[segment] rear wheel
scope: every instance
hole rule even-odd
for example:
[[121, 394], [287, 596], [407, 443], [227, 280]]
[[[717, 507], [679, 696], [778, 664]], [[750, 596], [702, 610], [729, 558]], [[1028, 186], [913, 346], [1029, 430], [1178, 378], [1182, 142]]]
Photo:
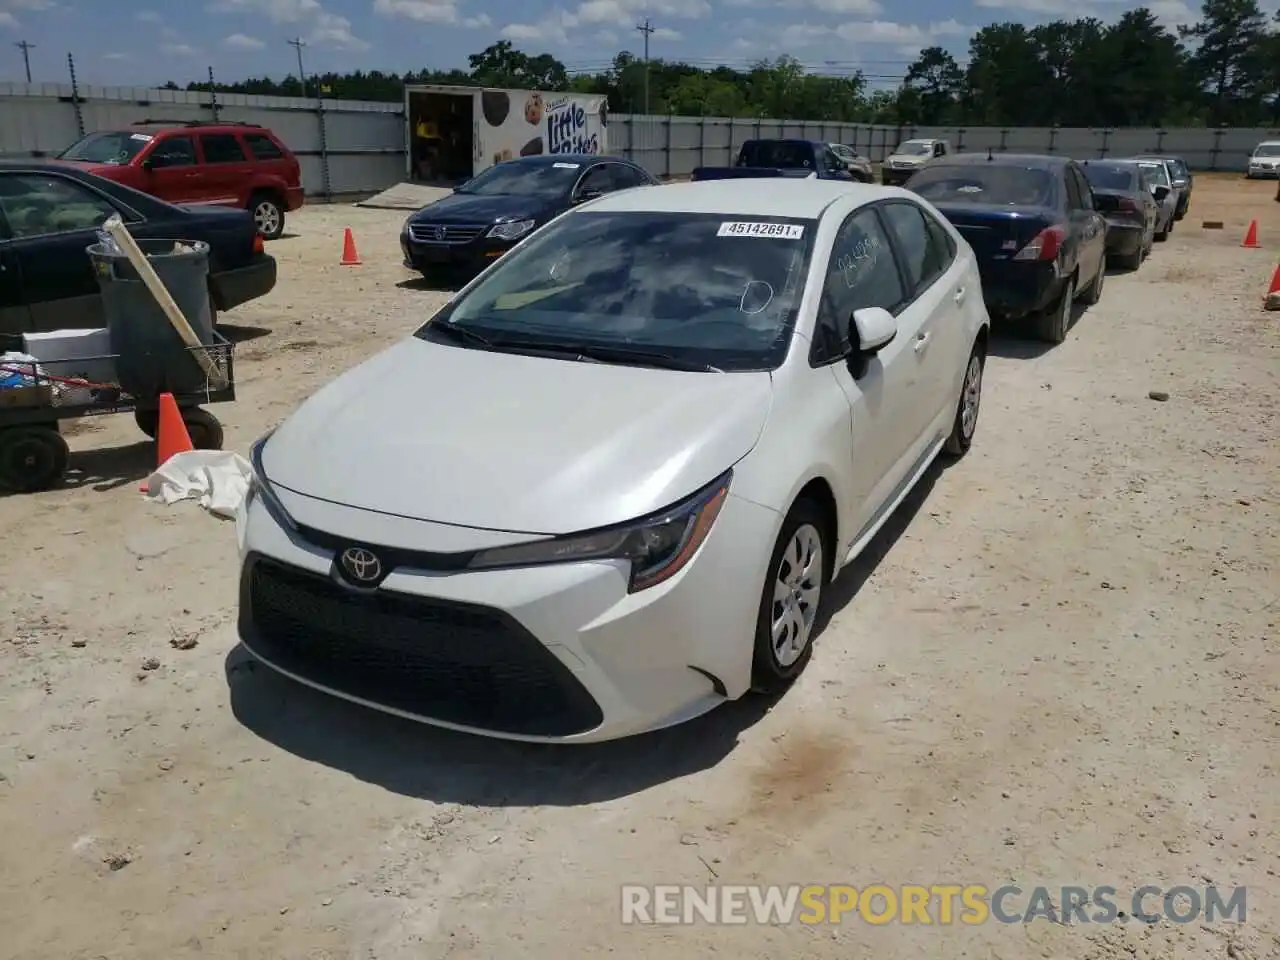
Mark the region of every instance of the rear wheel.
[[285, 216], [283, 207], [275, 196], [265, 193], [256, 193], [251, 197], [248, 207], [253, 216], [258, 233], [265, 240], [276, 240], [283, 234]]
[[31, 425], [0, 430], [0, 487], [22, 493], [49, 490], [60, 481], [67, 468], [69, 452], [66, 442], [56, 427]]
[[[189, 407], [181, 410], [181, 415], [193, 447], [198, 450], [220, 450], [224, 440], [224, 432], [220, 421], [210, 413], [198, 407]], [[139, 409], [134, 412], [136, 426], [149, 438], [156, 439], [158, 431], [159, 411], [154, 409], [148, 410]]]
[[1098, 303], [1101, 298], [1106, 276], [1106, 264], [1104, 259], [1100, 264], [1096, 276], [1090, 285], [1081, 297], [1082, 302], [1087, 305], [1092, 305]]
[[1038, 338], [1046, 342], [1057, 344], [1064, 342], [1070, 327], [1077, 280], [1074, 275], [1067, 280], [1059, 300], [1037, 316], [1035, 320], [1035, 331]]
[[984, 346], [980, 342], [974, 346], [967, 365], [952, 431], [945, 444], [945, 452], [953, 458], [959, 458], [969, 450], [976, 428], [980, 406], [982, 384], [986, 355]]
[[1137, 250], [1129, 254], [1118, 256], [1115, 259], [1116, 264], [1122, 269], [1132, 271], [1138, 269], [1141, 265], [1148, 249], [1144, 243], [1140, 243]]

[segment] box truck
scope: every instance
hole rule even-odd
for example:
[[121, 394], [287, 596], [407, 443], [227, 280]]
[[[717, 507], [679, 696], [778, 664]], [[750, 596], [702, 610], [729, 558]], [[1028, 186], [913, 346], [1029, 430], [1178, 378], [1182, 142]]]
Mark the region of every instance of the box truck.
[[435, 85], [406, 86], [405, 114], [408, 126], [407, 172], [410, 180], [431, 183], [456, 183], [473, 177], [494, 164], [518, 157], [548, 154], [607, 154], [607, 98], [600, 95]]

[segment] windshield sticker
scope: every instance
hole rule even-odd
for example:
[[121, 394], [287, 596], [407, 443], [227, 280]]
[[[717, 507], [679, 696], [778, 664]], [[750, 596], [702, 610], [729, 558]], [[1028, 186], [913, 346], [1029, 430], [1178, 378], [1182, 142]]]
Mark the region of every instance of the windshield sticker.
[[552, 167], [559, 169], [578, 169], [581, 165], [577, 163], [555, 162]]
[[794, 224], [763, 222], [722, 222], [716, 234], [719, 237], [758, 237], [793, 240], [797, 240], [803, 237], [804, 229], [802, 225]]
[[139, 133], [131, 134], [131, 139], [146, 142], [153, 140], [153, 136]]

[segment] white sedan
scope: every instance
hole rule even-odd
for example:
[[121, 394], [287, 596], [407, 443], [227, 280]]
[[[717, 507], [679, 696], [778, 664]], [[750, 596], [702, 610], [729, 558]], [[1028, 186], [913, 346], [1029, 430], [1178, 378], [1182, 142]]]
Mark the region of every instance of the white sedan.
[[331, 382], [253, 448], [254, 481], [238, 524], [242, 569], [239, 631], [246, 648], [264, 663], [305, 684], [382, 710], [447, 727], [511, 739], [571, 742], [598, 741], [673, 725], [754, 690], [776, 692], [804, 670], [827, 585], [856, 557], [940, 452], [964, 454], [976, 427], [989, 326], [973, 251], [927, 201], [901, 189], [814, 180], [773, 180], [756, 187], [731, 179], [618, 192], [577, 207], [535, 232], [463, 289], [414, 335]]

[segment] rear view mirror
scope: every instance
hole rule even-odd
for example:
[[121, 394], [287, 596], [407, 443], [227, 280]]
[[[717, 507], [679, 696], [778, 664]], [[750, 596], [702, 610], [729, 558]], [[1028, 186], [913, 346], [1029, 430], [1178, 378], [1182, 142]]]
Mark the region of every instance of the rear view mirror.
[[870, 307], [853, 311], [851, 318], [850, 339], [858, 351], [865, 355], [874, 355], [893, 340], [897, 333], [896, 319], [886, 310], [879, 307]]

